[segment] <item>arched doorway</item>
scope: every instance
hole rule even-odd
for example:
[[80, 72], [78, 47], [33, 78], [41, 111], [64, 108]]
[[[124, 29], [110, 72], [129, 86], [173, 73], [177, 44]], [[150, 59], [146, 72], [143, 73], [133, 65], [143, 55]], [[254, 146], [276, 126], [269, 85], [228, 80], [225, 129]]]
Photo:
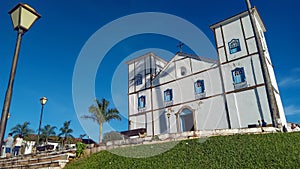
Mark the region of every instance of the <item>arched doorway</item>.
[[180, 130], [179, 130], [180, 132], [193, 131], [195, 130], [194, 125], [194, 118], [193, 111], [191, 109], [187, 108], [184, 108], [180, 111], [179, 116], [179, 122]]

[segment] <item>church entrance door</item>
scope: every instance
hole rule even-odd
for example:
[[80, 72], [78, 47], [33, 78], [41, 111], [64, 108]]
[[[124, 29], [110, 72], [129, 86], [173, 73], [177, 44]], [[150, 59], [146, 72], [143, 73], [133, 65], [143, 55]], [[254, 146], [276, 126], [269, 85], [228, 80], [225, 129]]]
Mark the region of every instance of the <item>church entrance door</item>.
[[190, 131], [194, 131], [194, 125], [193, 112], [190, 110], [186, 108], [182, 110], [180, 114], [180, 124], [181, 132]]

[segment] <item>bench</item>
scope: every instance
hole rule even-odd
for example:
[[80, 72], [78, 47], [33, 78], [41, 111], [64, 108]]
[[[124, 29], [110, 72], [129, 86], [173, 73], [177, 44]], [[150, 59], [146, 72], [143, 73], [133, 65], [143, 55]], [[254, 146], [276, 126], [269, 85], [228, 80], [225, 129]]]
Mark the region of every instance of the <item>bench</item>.
[[126, 131], [119, 132], [124, 136], [126, 137], [124, 138], [128, 138], [132, 136], [138, 136], [142, 138], [146, 136], [146, 128], [137, 128], [139, 129], [135, 129]]

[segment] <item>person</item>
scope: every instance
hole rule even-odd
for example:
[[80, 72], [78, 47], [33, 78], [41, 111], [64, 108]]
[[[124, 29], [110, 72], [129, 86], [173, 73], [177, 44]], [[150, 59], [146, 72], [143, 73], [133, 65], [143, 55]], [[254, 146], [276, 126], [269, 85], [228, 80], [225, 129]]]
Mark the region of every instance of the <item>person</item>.
[[300, 128], [294, 123], [292, 123], [291, 126], [292, 131], [300, 131]]
[[261, 122], [262, 121], [258, 120], [258, 126], [261, 127]]
[[258, 125], [261, 129], [262, 132], [264, 132], [264, 130], [262, 124], [260, 120], [258, 120]]
[[262, 127], [266, 127], [267, 125], [267, 124], [263, 119], [262, 121]]
[[21, 146], [22, 146], [23, 138], [21, 134], [19, 134], [15, 141], [14, 145], [13, 154], [15, 156], [19, 155], [19, 151]]
[[284, 133], [288, 132], [288, 131], [285, 125], [283, 127], [283, 131]]
[[14, 140], [12, 136], [12, 133], [9, 133], [7, 138], [3, 141], [5, 144], [5, 149], [6, 157], [9, 158], [11, 154], [11, 149], [13, 145]]

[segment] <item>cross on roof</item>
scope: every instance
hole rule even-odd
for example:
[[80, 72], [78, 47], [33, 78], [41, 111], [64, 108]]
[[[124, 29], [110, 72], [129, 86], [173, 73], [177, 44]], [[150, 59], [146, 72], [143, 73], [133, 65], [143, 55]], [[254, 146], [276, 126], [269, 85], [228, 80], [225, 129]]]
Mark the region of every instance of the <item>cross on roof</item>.
[[182, 48], [184, 45], [184, 43], [180, 42], [179, 43], [177, 46], [180, 50], [180, 53], [182, 53]]

